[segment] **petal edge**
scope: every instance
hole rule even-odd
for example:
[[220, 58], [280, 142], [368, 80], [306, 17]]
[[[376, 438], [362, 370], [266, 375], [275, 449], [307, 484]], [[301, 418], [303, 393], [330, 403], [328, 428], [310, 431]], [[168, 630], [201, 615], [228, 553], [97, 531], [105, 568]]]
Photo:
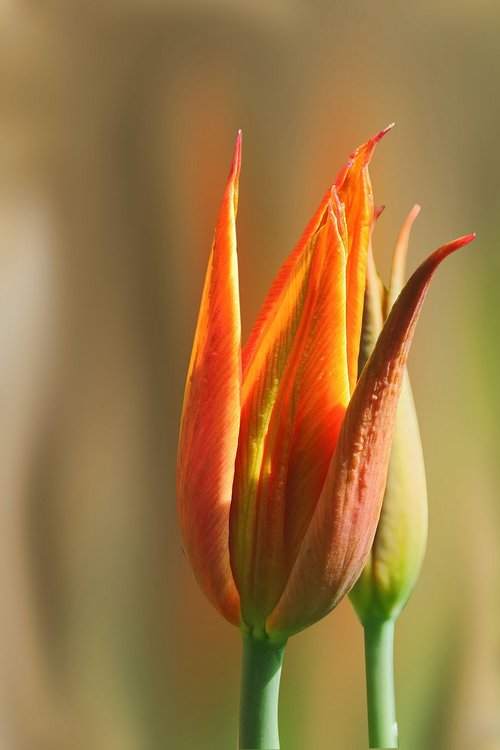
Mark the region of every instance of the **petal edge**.
[[241, 623], [239, 597], [232, 574], [229, 556], [229, 513], [240, 418], [241, 386], [241, 338], [235, 222], [238, 196], [238, 182], [241, 159], [241, 130], [237, 137], [233, 161], [217, 223], [207, 271], [185, 390], [178, 451], [177, 490], [178, 512], [185, 551], [200, 586], [210, 601], [226, 619], [237, 625]]

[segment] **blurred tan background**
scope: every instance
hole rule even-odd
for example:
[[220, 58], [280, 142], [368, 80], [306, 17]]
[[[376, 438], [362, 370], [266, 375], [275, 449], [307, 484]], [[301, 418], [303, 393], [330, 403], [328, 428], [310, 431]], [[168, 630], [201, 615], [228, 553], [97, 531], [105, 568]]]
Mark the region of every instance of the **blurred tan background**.
[[[238, 126], [244, 130], [244, 146], [238, 224], [244, 329], [247, 333], [275, 271], [298, 237], [324, 191], [353, 148], [393, 119], [398, 125], [379, 147], [371, 169], [376, 203], [388, 205], [374, 238], [382, 270], [401, 222], [415, 200], [424, 206], [412, 240], [411, 267], [438, 244], [470, 231], [479, 233], [475, 244], [446, 262], [433, 284], [413, 348], [411, 370], [427, 461], [430, 505], [430, 545], [421, 581], [397, 629], [397, 689], [402, 750], [498, 750], [500, 746], [500, 517], [498, 505], [500, 420], [499, 254], [500, 8], [494, 0], [443, 0], [439, 3], [224, 0], [1, 0], [0, 15], [0, 749], [5, 750], [217, 750], [236, 747], [240, 647], [238, 633], [216, 615], [203, 598], [182, 555], [175, 510], [174, 477], [177, 433], [184, 381], [211, 237]], [[285, 664], [281, 708], [283, 750], [360, 750], [367, 746], [361, 630], [346, 601], [326, 620], [290, 641]]]

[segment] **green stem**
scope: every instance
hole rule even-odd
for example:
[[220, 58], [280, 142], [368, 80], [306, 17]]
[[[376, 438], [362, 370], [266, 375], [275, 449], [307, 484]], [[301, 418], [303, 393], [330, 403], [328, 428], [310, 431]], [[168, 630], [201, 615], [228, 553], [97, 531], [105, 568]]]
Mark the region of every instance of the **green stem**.
[[394, 620], [388, 620], [381, 622], [369, 622], [364, 625], [366, 677], [368, 712], [369, 736], [370, 748], [398, 748], [398, 735], [395, 706], [393, 658], [394, 638]]
[[279, 750], [278, 715], [278, 702], [280, 678], [285, 644], [274, 644], [267, 640], [259, 639], [243, 633], [243, 658], [240, 711], [239, 746], [240, 750]]

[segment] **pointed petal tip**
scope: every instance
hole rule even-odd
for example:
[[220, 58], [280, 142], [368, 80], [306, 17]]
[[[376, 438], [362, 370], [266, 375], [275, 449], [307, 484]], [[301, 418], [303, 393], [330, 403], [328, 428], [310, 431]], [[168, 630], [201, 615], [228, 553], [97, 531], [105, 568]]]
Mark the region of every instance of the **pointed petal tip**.
[[417, 270], [415, 273], [427, 268], [430, 266], [435, 270], [442, 261], [443, 260], [457, 250], [470, 243], [476, 237], [475, 232], [458, 238], [440, 247], [431, 254]]
[[385, 205], [381, 205], [379, 206], [375, 206], [373, 210], [373, 216], [371, 224], [371, 231], [373, 232], [374, 229], [377, 222], [381, 215], [384, 211], [386, 207]]
[[237, 132], [232, 164], [230, 172], [229, 179], [234, 181], [238, 180], [241, 166], [242, 140], [242, 132], [240, 128]]
[[453, 252], [468, 244], [475, 239], [477, 233], [471, 233], [458, 238], [451, 242], [446, 246], [449, 253]]
[[374, 146], [375, 145], [396, 125], [393, 121], [392, 123], [388, 124], [385, 128], [379, 131], [376, 135], [372, 137], [371, 142]]
[[406, 276], [406, 267], [408, 248], [410, 235], [413, 224], [420, 212], [421, 208], [420, 204], [414, 204], [405, 219], [399, 234], [393, 251], [389, 283], [387, 293], [384, 302], [384, 317], [386, 317], [400, 293], [404, 285]]
[[[395, 123], [391, 123], [383, 129], [379, 131], [376, 135], [369, 139], [364, 146], [364, 158], [363, 162], [366, 167], [370, 161], [376, 146], [383, 137], [393, 128]], [[351, 156], [355, 156], [356, 152], [355, 153]]]
[[405, 257], [407, 252], [410, 233], [414, 222], [420, 213], [421, 209], [421, 204], [414, 204], [404, 221], [398, 238], [394, 252], [396, 256], [401, 254]]

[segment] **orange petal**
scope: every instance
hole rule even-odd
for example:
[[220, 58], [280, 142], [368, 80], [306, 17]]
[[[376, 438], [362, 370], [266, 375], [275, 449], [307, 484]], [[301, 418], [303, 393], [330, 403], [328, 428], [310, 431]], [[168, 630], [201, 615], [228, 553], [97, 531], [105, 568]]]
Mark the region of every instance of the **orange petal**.
[[[360, 190], [365, 191], [369, 179], [367, 175], [367, 167], [377, 143], [394, 125], [391, 124], [353, 152], [348, 161], [341, 171], [335, 183], [340, 199], [346, 206], [347, 225], [349, 234], [356, 238], [354, 242], [349, 239], [349, 251], [354, 244], [354, 252], [351, 266], [358, 262], [359, 248], [364, 226], [363, 220], [370, 207], [363, 204], [367, 198], [373, 209], [370, 187], [368, 194], [363, 193], [363, 200], [358, 202], [357, 195]], [[298, 258], [307, 246], [315, 232], [319, 229], [331, 197], [331, 189], [328, 189], [297, 245], [281, 267], [269, 291], [248, 339], [243, 349], [242, 357], [244, 374], [261, 341], [266, 323], [274, 315], [282, 291]], [[350, 296], [357, 299], [357, 285], [362, 284], [361, 311], [354, 309], [350, 316], [352, 320], [349, 324], [352, 329], [350, 339], [354, 340], [357, 330], [358, 346], [362, 311], [362, 296], [364, 292], [364, 266], [362, 259], [359, 271], [353, 274]], [[355, 344], [351, 343], [351, 358], [357, 357]]]
[[[289, 525], [300, 525], [299, 514], [292, 521], [288, 509], [290, 498], [290, 471], [294, 482], [297, 478], [292, 470], [293, 456], [306, 467], [307, 475], [304, 480], [308, 496], [300, 498], [301, 503], [316, 505], [338, 432], [330, 418], [336, 418], [339, 427], [348, 399], [347, 369], [345, 359], [345, 249], [339, 230], [336, 211], [342, 211], [339, 203], [330, 205], [323, 218], [323, 223], [299, 256], [281, 292], [275, 313], [266, 322], [260, 343], [246, 370], [243, 383], [242, 416], [231, 513], [231, 560], [242, 604], [243, 620], [251, 627], [262, 626], [281, 595], [289, 572], [285, 551]], [[318, 487], [316, 471], [323, 476]], [[318, 429], [318, 435], [311, 434], [311, 428]], [[336, 417], [335, 408], [340, 408], [340, 417]], [[319, 445], [326, 432], [325, 445]], [[315, 386], [317, 393], [310, 392]]]
[[352, 587], [361, 572], [371, 548], [381, 508], [396, 412], [409, 349], [421, 308], [431, 279], [440, 262], [449, 254], [471, 241], [475, 235], [468, 235], [439, 248], [418, 268], [406, 285], [388, 317], [372, 355], [361, 375], [346, 414], [335, 454], [318, 504], [283, 595], [268, 621], [267, 630], [270, 635], [289, 635], [313, 623], [328, 613]]
[[346, 216], [349, 242], [348, 251], [347, 282], [347, 350], [350, 386], [353, 392], [357, 380], [358, 372], [358, 361], [366, 277], [366, 261], [374, 214], [373, 198], [368, 169], [369, 163], [376, 145], [393, 126], [391, 124], [357, 149], [351, 156], [348, 167], [336, 182], [340, 200], [344, 203]]
[[292, 438], [286, 487], [285, 529], [286, 551], [286, 573], [288, 577], [317, 504], [337, 442], [341, 426], [349, 400], [349, 385], [347, 364], [346, 327], [346, 235], [342, 236], [342, 228], [345, 223], [342, 207], [333, 188], [328, 228], [324, 236], [325, 246], [325, 261], [311, 325], [300, 384], [296, 397], [294, 432]]
[[177, 488], [178, 508], [185, 552], [202, 589], [215, 607], [231, 622], [240, 624], [239, 598], [231, 571], [229, 555], [229, 514], [240, 418], [241, 378], [240, 318], [235, 224], [241, 156], [241, 132], [237, 138], [233, 162], [217, 223], [205, 283], [185, 390], [178, 455]]
[[316, 212], [304, 231], [297, 245], [281, 266], [272, 284], [242, 352], [242, 362], [244, 375], [261, 341], [265, 336], [265, 327], [269, 320], [273, 318], [280, 301], [283, 290], [289, 280], [298, 259], [310, 242], [313, 236], [319, 229], [324, 217], [330, 199], [331, 189], [327, 190]]

